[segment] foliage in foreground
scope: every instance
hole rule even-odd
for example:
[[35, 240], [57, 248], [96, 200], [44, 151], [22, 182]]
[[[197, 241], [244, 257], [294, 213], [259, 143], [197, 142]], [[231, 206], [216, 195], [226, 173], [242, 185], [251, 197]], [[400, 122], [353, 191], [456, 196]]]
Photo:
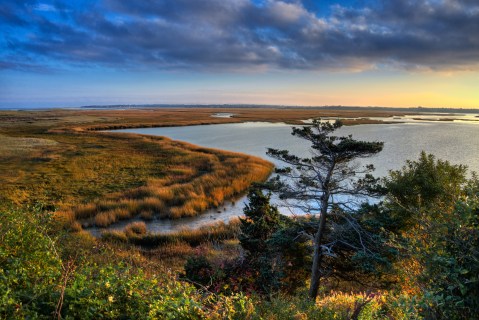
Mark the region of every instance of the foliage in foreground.
[[393, 235], [392, 242], [401, 251], [401, 258], [397, 265], [398, 273], [403, 290], [415, 293], [418, 297], [417, 304], [421, 306], [424, 316], [431, 318], [467, 319], [476, 318], [479, 312], [479, 181], [474, 174], [467, 180], [465, 166], [453, 165], [446, 161], [436, 160], [434, 156], [423, 153], [417, 161], [409, 161], [402, 170], [394, 171], [384, 183], [388, 191], [382, 212], [393, 224], [385, 225]]
[[[147, 268], [133, 258], [105, 260], [97, 258], [111, 253], [101, 247], [101, 242], [92, 240], [96, 248], [84, 248], [80, 257], [71, 254], [80, 247], [77, 234], [63, 234], [50, 215], [37, 208], [26, 211], [9, 209], [0, 211], [0, 319], [100, 318], [111, 319], [123, 318], [176, 319], [444, 319], [475, 319], [479, 313], [478, 273], [479, 249], [479, 180], [474, 176], [467, 180], [466, 169], [424, 154], [416, 161], [411, 161], [401, 170], [395, 171], [383, 183], [388, 192], [382, 204], [362, 209], [370, 228], [376, 228], [389, 235], [389, 245], [396, 248], [398, 258], [394, 263], [394, 269], [388, 276], [397, 280], [385, 290], [377, 288], [365, 293], [362, 285], [350, 286], [355, 290], [348, 292], [329, 283], [321, 287], [317, 301], [308, 301], [304, 289], [296, 293], [271, 291], [266, 295], [246, 290], [257, 277], [254, 269], [230, 268], [230, 280], [223, 274], [223, 285], [231, 285], [212, 294], [203, 285], [196, 288], [187, 282], [178, 281], [176, 273], [159, 268]], [[253, 261], [269, 255], [277, 245], [285, 255], [273, 261], [285, 263], [289, 258], [283, 249], [289, 247], [300, 256], [307, 256], [311, 252], [295, 250], [291, 243], [279, 243], [279, 239], [293, 239], [313, 221], [295, 222], [284, 219], [286, 225], [276, 229], [275, 223], [253, 226], [251, 222], [273, 222], [277, 220], [262, 221], [263, 216], [257, 216], [244, 226], [256, 239], [249, 238], [245, 243], [260, 241], [259, 245], [249, 247], [253, 252]], [[208, 272], [204, 278], [210, 280], [215, 271], [210, 260], [190, 261], [190, 272], [203, 268]], [[257, 208], [272, 209], [266, 203], [267, 198], [258, 194]], [[127, 230], [134, 236], [145, 231], [139, 223]], [[293, 272], [309, 262], [304, 260], [293, 267]], [[279, 281], [288, 284], [291, 279], [280, 277]], [[262, 237], [263, 232], [255, 232], [263, 228], [268, 237]], [[126, 248], [123, 257], [132, 254]], [[271, 215], [275, 216], [274, 210], [267, 210]], [[248, 207], [254, 213], [255, 207]], [[306, 283], [300, 282], [305, 289]]]
[[[417, 161], [408, 161], [404, 169], [392, 172], [382, 183], [386, 192], [383, 203], [362, 206], [358, 212], [358, 220], [362, 227], [372, 234], [378, 246], [384, 245], [383, 251], [378, 251], [377, 261], [371, 261], [374, 256], [364, 260], [359, 251], [336, 248], [337, 258], [324, 260], [322, 271], [328, 273], [328, 281], [319, 299], [309, 305], [297, 294], [282, 296], [263, 303], [257, 307], [279, 308], [274, 312], [280, 318], [308, 317], [343, 318], [357, 318], [361, 315], [365, 319], [390, 317], [396, 319], [424, 318], [429, 319], [475, 319], [479, 313], [479, 250], [479, 181], [474, 174], [467, 180], [465, 167], [453, 165], [423, 153]], [[234, 285], [235, 290], [249, 291], [254, 290], [270, 295], [279, 292], [292, 294], [294, 289], [306, 287], [304, 272], [312, 263], [304, 258], [311, 257], [311, 240], [306, 240], [304, 250], [299, 250], [304, 233], [315, 229], [318, 224], [318, 219], [275, 219], [277, 212], [269, 203], [269, 197], [264, 195], [258, 190], [251, 190], [250, 195], [251, 204], [245, 208], [245, 218], [242, 225], [241, 245], [246, 251], [245, 260], [222, 268], [220, 273], [214, 272], [220, 267], [212, 264], [203, 257], [191, 260], [187, 263], [187, 273], [198, 276], [197, 280], [210, 287]], [[362, 298], [352, 299], [346, 292], [347, 288], [355, 292], [369, 290], [369, 294], [361, 294]], [[335, 284], [332, 280], [337, 278], [349, 281]], [[292, 301], [286, 309], [277, 306]], [[258, 280], [264, 285], [259, 287]]]
[[36, 209], [28, 212], [14, 210], [3, 210], [1, 214], [2, 222], [0, 226], [0, 315], [0, 319], [21, 319], [25, 318], [40, 319], [62, 318], [67, 319], [95, 319], [99, 318], [116, 319], [203, 319], [207, 318], [220, 319], [252, 317], [254, 308], [250, 299], [240, 294], [225, 296], [201, 293], [189, 284], [178, 281], [173, 273], [146, 274], [139, 268], [123, 263], [112, 263], [98, 264], [93, 261], [72, 259], [63, 255], [59, 234], [54, 232], [53, 222], [50, 216]]
[[[63, 235], [56, 232], [58, 228], [50, 216], [37, 209], [28, 211], [12, 210], [5, 210], [1, 212], [2, 223], [0, 227], [1, 242], [0, 247], [0, 319], [49, 319], [53, 318], [76, 319], [233, 319], [346, 319], [359, 310], [360, 319], [375, 318], [387, 309], [390, 314], [393, 307], [398, 315], [402, 309], [385, 303], [383, 298], [370, 296], [363, 294], [323, 293], [317, 303], [307, 301], [302, 293], [294, 296], [272, 295], [268, 301], [252, 292], [248, 296], [237, 290], [232, 290], [227, 294], [214, 294], [177, 280], [175, 273], [168, 271], [160, 271], [156, 273], [142, 271], [142, 266], [131, 263], [106, 262], [93, 258], [94, 252], [87, 253], [85, 258], [74, 257], [70, 256], [71, 250], [63, 247], [64, 243], [72, 234]], [[108, 254], [100, 249], [95, 249], [100, 256]]]

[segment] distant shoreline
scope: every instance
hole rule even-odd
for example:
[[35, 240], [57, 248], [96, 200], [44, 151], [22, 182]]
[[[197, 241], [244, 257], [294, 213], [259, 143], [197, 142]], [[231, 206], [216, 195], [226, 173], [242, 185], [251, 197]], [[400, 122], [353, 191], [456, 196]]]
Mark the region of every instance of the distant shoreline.
[[118, 105], [92, 105], [78, 107], [81, 109], [123, 109], [174, 108], [222, 108], [241, 109], [246, 108], [269, 109], [297, 109], [320, 110], [329, 110], [368, 111], [396, 111], [420, 113], [479, 113], [479, 109], [449, 108], [421, 107], [412, 107], [406, 108], [375, 106], [299, 106], [277, 105], [236, 104], [166, 104], [142, 104], [136, 105], [120, 104]]
[[280, 109], [333, 110], [356, 111], [394, 111], [403, 112], [426, 113], [475, 113], [479, 114], [479, 109], [463, 108], [448, 108], [426, 107], [411, 107], [407, 108], [375, 106], [299, 106], [277, 105], [238, 104], [117, 104], [113, 105], [92, 105], [69, 107], [0, 107], [0, 111], [35, 111], [58, 110], [128, 110], [181, 108], [194, 109], [207, 108], [220, 109], [224, 108], [233, 109]]

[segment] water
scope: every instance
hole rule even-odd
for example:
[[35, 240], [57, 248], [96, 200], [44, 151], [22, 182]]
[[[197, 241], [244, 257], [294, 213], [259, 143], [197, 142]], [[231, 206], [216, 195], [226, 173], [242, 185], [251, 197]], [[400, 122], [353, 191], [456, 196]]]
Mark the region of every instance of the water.
[[[434, 154], [438, 158], [447, 160], [454, 164], [466, 164], [470, 170], [479, 171], [479, 125], [468, 122], [445, 122], [412, 120], [404, 123], [369, 125], [361, 125], [341, 128], [336, 135], [345, 135], [352, 134], [354, 138], [367, 141], [381, 141], [385, 142], [383, 151], [374, 157], [362, 161], [363, 164], [372, 163], [376, 168], [375, 175], [384, 176], [388, 174], [389, 170], [400, 169], [407, 159], [416, 160], [422, 150]], [[287, 150], [300, 156], [309, 156], [309, 145], [304, 141], [291, 135], [292, 126], [281, 123], [250, 122], [248, 123], [179, 127], [147, 128], [118, 130], [117, 132], [124, 132], [153, 135], [166, 136], [176, 140], [180, 140], [207, 147], [246, 153], [264, 158], [280, 167], [281, 163], [265, 155], [268, 147]], [[234, 206], [228, 202], [223, 209], [209, 211], [198, 217], [173, 221], [156, 220], [147, 224], [150, 232], [171, 232], [184, 227], [196, 228], [205, 224], [220, 221], [227, 221], [242, 214], [245, 199], [243, 197]], [[111, 227], [115, 229], [122, 229], [126, 223], [119, 223]], [[283, 213], [288, 213], [284, 207]]]
[[234, 116], [234, 114], [233, 113], [229, 113], [219, 112], [221, 113], [216, 113], [212, 115], [211, 116], [211, 117], [222, 118], [230, 118]]
[[[344, 127], [337, 131], [337, 135], [343, 135], [352, 134], [354, 138], [367, 141], [384, 141], [384, 150], [376, 156], [364, 162], [375, 164], [377, 176], [386, 176], [389, 170], [400, 169], [407, 159], [417, 159], [422, 150], [435, 155], [441, 159], [448, 160], [454, 164], [466, 164], [471, 170], [479, 171], [479, 126], [473, 123], [437, 122], [416, 122], [392, 124], [363, 125]], [[166, 136], [172, 139], [190, 142], [194, 144], [212, 148], [234, 151], [258, 156], [273, 162], [277, 165], [282, 164], [266, 155], [267, 148], [287, 149], [292, 153], [302, 156], [308, 156], [309, 152], [308, 143], [291, 135], [292, 126], [281, 123], [247, 122], [249, 123], [210, 125], [179, 127], [146, 128], [117, 130], [117, 132], [126, 132], [153, 135]]]

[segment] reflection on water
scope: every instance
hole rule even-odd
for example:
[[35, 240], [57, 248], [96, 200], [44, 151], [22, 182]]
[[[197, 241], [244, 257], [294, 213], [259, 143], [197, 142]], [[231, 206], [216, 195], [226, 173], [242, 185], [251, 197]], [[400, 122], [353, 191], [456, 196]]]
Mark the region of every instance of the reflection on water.
[[[361, 125], [341, 128], [337, 134], [342, 135], [352, 134], [357, 139], [369, 141], [384, 141], [384, 150], [376, 156], [362, 161], [363, 164], [372, 163], [376, 168], [376, 176], [386, 176], [389, 170], [400, 169], [407, 159], [417, 159], [422, 150], [434, 154], [439, 158], [447, 160], [454, 164], [466, 164], [471, 170], [479, 171], [479, 126], [465, 122], [459, 123], [444, 121], [421, 121], [413, 119], [405, 123], [369, 125]], [[309, 146], [306, 142], [291, 135], [291, 126], [281, 123], [250, 122], [246, 123], [177, 127], [152, 128], [119, 130], [116, 132], [125, 132], [154, 135], [166, 136], [176, 140], [185, 141], [202, 146], [251, 154], [273, 161], [277, 166], [282, 164], [266, 156], [267, 147], [289, 150], [293, 153], [302, 156], [309, 156]], [[240, 199], [234, 207], [229, 204], [219, 210], [212, 210], [198, 217], [173, 221], [158, 220], [148, 224], [149, 230], [167, 232], [183, 227], [195, 228], [205, 224], [217, 221], [227, 221], [231, 218], [242, 214], [243, 203], [244, 199]], [[468, 115], [468, 119], [477, 117]], [[425, 116], [421, 116], [412, 116], [416, 118]], [[451, 117], [450, 114], [443, 117]]]

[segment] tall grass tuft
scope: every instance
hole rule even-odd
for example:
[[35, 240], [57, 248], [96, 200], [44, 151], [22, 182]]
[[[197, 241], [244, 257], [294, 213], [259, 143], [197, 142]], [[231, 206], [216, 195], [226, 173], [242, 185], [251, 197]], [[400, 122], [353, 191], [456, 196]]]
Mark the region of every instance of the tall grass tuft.
[[147, 232], [147, 228], [145, 223], [137, 221], [129, 224], [125, 227], [124, 232], [126, 237], [129, 238], [138, 237], [146, 234]]
[[96, 215], [94, 220], [96, 225], [100, 227], [105, 227], [114, 223], [120, 220], [124, 220], [128, 219], [132, 217], [130, 212], [127, 209], [123, 208], [117, 208], [115, 209], [101, 212], [97, 215]]

